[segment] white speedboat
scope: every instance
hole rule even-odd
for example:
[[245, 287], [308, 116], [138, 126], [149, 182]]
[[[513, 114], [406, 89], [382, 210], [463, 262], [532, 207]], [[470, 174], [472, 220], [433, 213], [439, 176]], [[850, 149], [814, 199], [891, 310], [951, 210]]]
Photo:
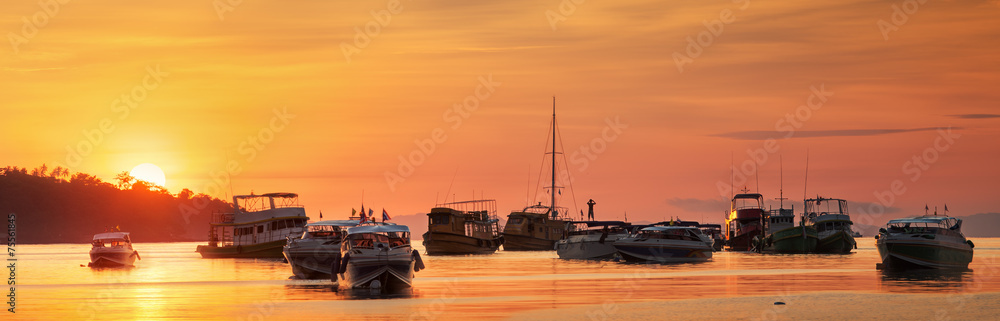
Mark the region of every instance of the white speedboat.
[[556, 242], [555, 248], [559, 257], [563, 259], [611, 259], [617, 251], [613, 245], [617, 241], [630, 235], [626, 228], [631, 224], [619, 221], [577, 221], [567, 223], [567, 236]]
[[413, 250], [410, 243], [410, 232], [407, 226], [401, 225], [365, 225], [349, 228], [347, 236], [342, 244], [341, 251], [342, 255], [340, 273], [349, 288], [380, 288], [392, 290], [412, 287], [413, 273], [424, 268], [423, 264], [418, 252]]
[[973, 258], [973, 245], [971, 241], [967, 240], [961, 232], [962, 220], [952, 217], [935, 215], [914, 217], [890, 220], [885, 228], [880, 229], [876, 244], [882, 260], [881, 268], [896, 269], [922, 268], [951, 269], [966, 269]]
[[635, 234], [619, 240], [613, 244], [624, 260], [632, 262], [658, 262], [665, 263], [698, 262], [710, 260], [713, 250], [711, 237], [705, 235], [695, 226], [652, 226], [641, 229]]
[[88, 266], [95, 267], [126, 267], [133, 266], [136, 259], [141, 259], [138, 252], [133, 249], [131, 240], [128, 232], [107, 232], [98, 234], [93, 237], [92, 248], [89, 253], [91, 260]]
[[336, 260], [340, 255], [341, 246], [348, 228], [359, 225], [359, 220], [328, 220], [306, 224], [306, 231], [298, 238], [289, 238], [283, 249], [283, 254], [286, 260], [291, 265], [292, 271], [296, 278], [303, 279], [331, 279], [331, 271]]

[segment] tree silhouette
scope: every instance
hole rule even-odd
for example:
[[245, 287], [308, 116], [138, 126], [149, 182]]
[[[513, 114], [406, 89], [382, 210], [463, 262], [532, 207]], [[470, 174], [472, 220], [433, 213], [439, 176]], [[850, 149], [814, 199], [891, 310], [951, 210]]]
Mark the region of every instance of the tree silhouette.
[[123, 171], [115, 176], [115, 180], [117, 181], [117, 187], [123, 190], [127, 189], [131, 189], [133, 185], [137, 180], [127, 171]]

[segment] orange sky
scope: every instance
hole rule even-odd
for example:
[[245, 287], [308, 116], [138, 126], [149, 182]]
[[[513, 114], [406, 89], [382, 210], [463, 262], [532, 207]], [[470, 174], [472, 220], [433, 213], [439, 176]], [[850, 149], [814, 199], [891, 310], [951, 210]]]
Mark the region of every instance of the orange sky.
[[[232, 193], [297, 191], [311, 216], [345, 214], [362, 203], [400, 215], [426, 211], [450, 190], [460, 201], [482, 193], [497, 200], [502, 214], [525, 205], [529, 174], [533, 191], [541, 167], [552, 96], [556, 96], [564, 145], [569, 157], [585, 146], [606, 146], [603, 152], [569, 162], [577, 205], [595, 198], [599, 218], [655, 220], [672, 217], [720, 222], [725, 206], [716, 183], [729, 183], [731, 154], [739, 166], [771, 136], [779, 147], [761, 166], [760, 190], [768, 199], [779, 196], [779, 155], [784, 158], [784, 195], [801, 207], [807, 148], [810, 156], [808, 194], [847, 198], [858, 214], [899, 179], [904, 189], [874, 221], [921, 212], [925, 203], [948, 206], [956, 216], [1000, 211], [997, 191], [1000, 130], [1000, 63], [1000, 6], [994, 1], [930, 1], [895, 12], [891, 1], [781, 3], [749, 1], [585, 1], [509, 1], [483, 4], [454, 1], [363, 1], [242, 2], [230, 8], [224, 0], [151, 3], [128, 1], [77, 2], [42, 7], [35, 1], [5, 1], [0, 7], [0, 27], [9, 41], [0, 52], [1, 164], [28, 167], [61, 164], [111, 181], [114, 174], [148, 161], [164, 168], [170, 192], [186, 188], [227, 198]], [[411, 174], [391, 187], [384, 175], [398, 172], [399, 158], [420, 150], [414, 141], [431, 139], [436, 130], [445, 137]], [[213, 184], [212, 173], [225, 171], [228, 161], [240, 166], [232, 184]], [[935, 159], [916, 177], [911, 158], [925, 153]], [[798, 110], [803, 119], [790, 138], [784, 138], [791, 122], [778, 122]], [[812, 88], [833, 93], [807, 112]], [[935, 144], [941, 127], [960, 137]], [[464, 114], [449, 110], [464, 102], [479, 106]], [[270, 141], [253, 148], [249, 137], [258, 136]], [[121, 95], [142, 98], [130, 109]], [[87, 155], [70, 159], [66, 148], [82, 151]], [[677, 55], [693, 58], [678, 70]], [[622, 132], [604, 130], [617, 119]], [[707, 45], [689, 49], [688, 37]], [[367, 44], [355, 31], [370, 30]], [[290, 115], [275, 119], [275, 110]], [[614, 132], [613, 142], [601, 135]]]

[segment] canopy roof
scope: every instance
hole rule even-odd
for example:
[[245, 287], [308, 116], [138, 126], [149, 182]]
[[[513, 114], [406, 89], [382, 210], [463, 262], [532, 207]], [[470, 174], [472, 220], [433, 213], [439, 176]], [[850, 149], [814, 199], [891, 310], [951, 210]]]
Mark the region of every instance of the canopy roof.
[[299, 196], [295, 193], [279, 192], [277, 193], [268, 193], [257, 195], [236, 195], [235, 198], [240, 198], [240, 199], [244, 198], [265, 197], [288, 198], [295, 198]]
[[587, 227], [616, 226], [629, 226], [632, 224], [621, 221], [574, 221], [573, 224], [586, 224]]
[[902, 223], [927, 223], [938, 224], [950, 220], [962, 221], [959, 219], [947, 216], [920, 216], [918, 217], [913, 217], [897, 219], [890, 220], [887, 224]]
[[306, 226], [349, 226], [354, 227], [352, 226], [356, 226], [361, 222], [358, 220], [323, 220], [325, 221], [320, 221], [307, 224]]
[[409, 232], [409, 228], [404, 225], [367, 225], [363, 226], [359, 226], [348, 229], [348, 234], [374, 233], [385, 232]]
[[657, 231], [678, 230], [693, 230], [697, 231], [697, 227], [687, 226], [652, 226], [641, 229], [643, 231]]
[[100, 240], [117, 239], [122, 240], [127, 236], [129, 235], [129, 232], [106, 232], [104, 233], [100, 233], [95, 235], [93, 239], [94, 240]]

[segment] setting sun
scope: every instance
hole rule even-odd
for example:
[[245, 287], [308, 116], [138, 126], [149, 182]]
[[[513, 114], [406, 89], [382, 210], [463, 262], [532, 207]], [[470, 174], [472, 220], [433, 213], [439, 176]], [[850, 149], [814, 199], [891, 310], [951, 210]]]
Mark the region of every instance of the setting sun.
[[165, 186], [165, 175], [159, 167], [150, 163], [144, 163], [134, 167], [129, 173], [132, 176], [138, 180], [144, 181], [155, 184], [159, 186]]

